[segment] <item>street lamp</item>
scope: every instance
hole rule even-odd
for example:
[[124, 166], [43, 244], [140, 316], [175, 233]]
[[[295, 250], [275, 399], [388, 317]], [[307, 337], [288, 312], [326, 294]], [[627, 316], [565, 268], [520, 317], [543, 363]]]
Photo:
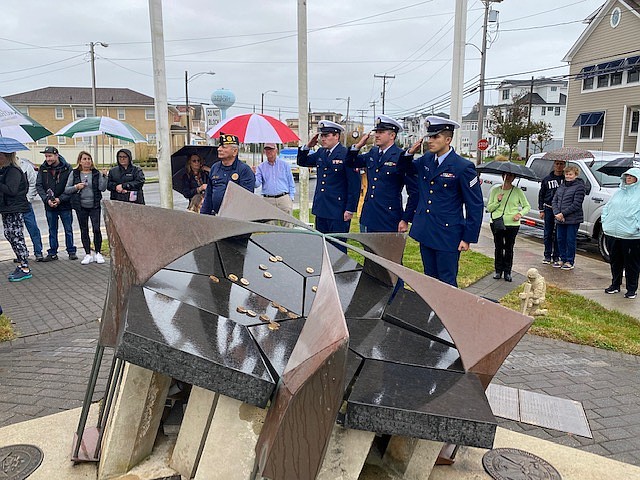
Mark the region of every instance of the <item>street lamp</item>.
[[215, 72], [211, 71], [201, 72], [188, 76], [188, 71], [185, 70], [185, 92], [186, 114], [186, 127], [187, 131], [186, 140], [186, 145], [190, 145], [191, 141], [190, 122], [190, 112], [188, 90], [188, 83], [192, 80], [202, 75], [215, 75]]
[[264, 114], [264, 98], [267, 93], [277, 93], [277, 90], [268, 90], [266, 91], [261, 93], [261, 114]]
[[348, 127], [349, 112], [350, 102], [350, 96], [346, 97], [348, 98], [338, 97], [337, 96], [336, 100], [343, 100], [347, 102], [347, 106], [345, 120], [345, 127], [349, 128]]
[[[90, 42], [89, 46], [90, 46], [91, 73], [92, 75], [92, 102], [93, 116], [97, 116], [96, 84], [95, 63], [95, 46], [98, 45], [107, 48], [109, 45], [103, 42]], [[97, 162], [98, 154], [98, 143], [97, 136], [94, 145], [94, 158]], [[104, 148], [103, 151], [104, 154]]]
[[499, 3], [503, 0], [482, 0], [485, 7], [483, 26], [483, 34], [481, 54], [481, 67], [479, 85], [480, 90], [479, 95], [478, 124], [476, 146], [476, 163], [479, 164], [482, 162], [482, 157], [483, 151], [478, 148], [478, 142], [482, 139], [484, 123], [484, 91], [486, 58], [487, 28], [491, 3]]

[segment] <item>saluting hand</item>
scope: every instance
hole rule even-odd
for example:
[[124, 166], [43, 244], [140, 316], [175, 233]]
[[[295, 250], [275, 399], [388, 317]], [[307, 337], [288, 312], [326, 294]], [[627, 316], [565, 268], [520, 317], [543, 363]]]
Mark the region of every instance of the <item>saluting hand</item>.
[[407, 151], [408, 154], [412, 155], [416, 153], [419, 149], [421, 146], [423, 142], [423, 139], [421, 138], [410, 147]]
[[359, 149], [363, 147], [367, 142], [370, 137], [370, 133], [367, 133], [362, 136], [362, 137], [355, 145], [356, 148]]
[[319, 133], [316, 133], [309, 141], [306, 146], [310, 149], [312, 148], [318, 143]]

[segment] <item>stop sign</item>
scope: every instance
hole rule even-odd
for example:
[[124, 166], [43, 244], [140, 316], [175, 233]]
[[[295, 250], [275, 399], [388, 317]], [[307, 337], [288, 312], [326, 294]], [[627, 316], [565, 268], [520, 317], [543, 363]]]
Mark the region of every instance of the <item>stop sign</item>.
[[477, 144], [477, 148], [482, 151], [486, 150], [489, 146], [489, 143], [487, 139], [480, 139]]

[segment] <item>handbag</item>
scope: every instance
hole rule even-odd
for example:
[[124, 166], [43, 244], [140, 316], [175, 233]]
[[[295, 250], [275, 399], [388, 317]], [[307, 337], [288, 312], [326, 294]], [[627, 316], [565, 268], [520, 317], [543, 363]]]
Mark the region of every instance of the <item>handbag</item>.
[[512, 192], [514, 187], [512, 187], [509, 192], [509, 195], [508, 195], [503, 207], [503, 211], [501, 216], [496, 218], [492, 219], [493, 226], [495, 231], [504, 231], [506, 230], [506, 226], [504, 222], [504, 214], [510, 196]]

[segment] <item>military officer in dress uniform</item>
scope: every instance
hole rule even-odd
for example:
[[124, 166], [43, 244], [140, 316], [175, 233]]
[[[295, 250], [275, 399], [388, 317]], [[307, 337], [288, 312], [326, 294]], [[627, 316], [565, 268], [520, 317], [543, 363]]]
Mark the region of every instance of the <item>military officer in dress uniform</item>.
[[[315, 228], [319, 231], [325, 233], [344, 233], [349, 232], [351, 220], [356, 209], [360, 190], [360, 175], [355, 169], [345, 167], [345, 160], [347, 153], [347, 149], [340, 141], [340, 134], [345, 130], [342, 126], [334, 122], [323, 120], [318, 123], [318, 131], [307, 144], [299, 149], [297, 157], [297, 164], [304, 167], [317, 167], [317, 180], [313, 203], [312, 212], [315, 216]], [[322, 147], [315, 152], [310, 153], [310, 149], [318, 143], [319, 138]]]
[[[403, 233], [408, 230], [408, 225], [413, 219], [418, 196], [415, 174], [408, 174], [407, 168], [411, 162], [399, 163], [404, 153], [395, 143], [396, 136], [402, 129], [401, 124], [394, 119], [385, 115], [377, 115], [374, 130], [374, 146], [369, 152], [359, 155], [359, 151], [369, 138], [371, 134], [366, 134], [348, 151], [346, 163], [349, 168], [366, 168], [368, 186], [360, 220], [360, 228], [362, 232], [398, 232]], [[407, 206], [403, 210], [402, 191], [405, 186], [408, 194]]]
[[200, 213], [213, 215], [217, 214], [221, 204], [229, 181], [234, 182], [249, 191], [253, 193], [255, 181], [255, 176], [251, 168], [237, 158], [239, 147], [239, 141], [237, 136], [221, 133], [220, 136], [220, 142], [217, 153], [220, 161], [215, 163], [211, 168], [203, 204]]
[[411, 230], [409, 235], [420, 243], [420, 250], [425, 274], [455, 286], [460, 252], [468, 250], [470, 244], [478, 241], [483, 215], [483, 198], [476, 171], [473, 163], [459, 156], [450, 145], [455, 129], [461, 126], [452, 120], [429, 115], [427, 134], [428, 153], [413, 161], [413, 153], [419, 149], [422, 140], [415, 143], [400, 162], [408, 164], [408, 170], [417, 175], [419, 199]]

